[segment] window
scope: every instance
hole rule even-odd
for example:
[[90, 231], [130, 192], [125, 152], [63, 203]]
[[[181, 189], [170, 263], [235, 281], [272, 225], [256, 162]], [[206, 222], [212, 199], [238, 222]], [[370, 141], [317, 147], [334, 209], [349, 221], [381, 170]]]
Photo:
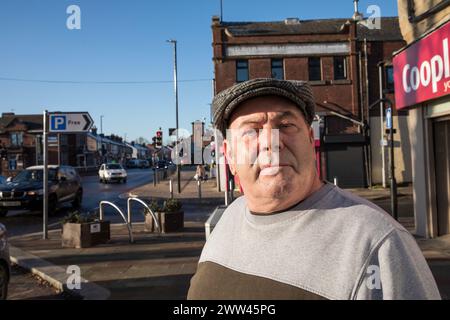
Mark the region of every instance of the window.
[[[417, 23], [434, 15], [442, 11], [447, 8], [450, 4], [449, 0], [432, 1], [428, 1], [428, 5], [421, 5], [417, 4], [423, 0], [408, 0], [407, 3], [408, 15], [408, 19], [410, 23]], [[421, 8], [423, 10], [417, 10], [417, 8]]]
[[236, 80], [239, 84], [239, 82], [243, 82], [249, 80], [249, 74], [248, 65], [248, 61], [246, 60], [237, 60], [236, 65]]
[[284, 75], [283, 60], [281, 59], [272, 59], [271, 64], [271, 74], [272, 78], [282, 80], [284, 80]]
[[322, 80], [321, 63], [321, 59], [318, 57], [311, 57], [308, 62], [309, 68], [309, 81], [318, 81]]
[[390, 92], [394, 92], [394, 77], [393, 66], [389, 66], [385, 68], [386, 76], [386, 89]]
[[347, 79], [347, 73], [346, 58], [344, 57], [334, 57], [334, 80], [343, 80]]
[[18, 133], [17, 132], [15, 133], [11, 133], [11, 145], [14, 146], [22, 146], [23, 144], [23, 134], [22, 132]]

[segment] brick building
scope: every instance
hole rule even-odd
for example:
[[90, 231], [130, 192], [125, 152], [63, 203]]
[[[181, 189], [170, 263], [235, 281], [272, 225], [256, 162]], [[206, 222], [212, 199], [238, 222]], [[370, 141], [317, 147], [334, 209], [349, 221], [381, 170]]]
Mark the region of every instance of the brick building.
[[[342, 187], [360, 187], [385, 182], [387, 169], [386, 156], [380, 142], [383, 135], [380, 129], [383, 121], [378, 107], [369, 112], [368, 108], [371, 103], [379, 99], [382, 91], [393, 100], [393, 91], [391, 59], [393, 52], [405, 45], [399, 27], [398, 18], [381, 18], [381, 28], [372, 30], [370, 22], [356, 11], [352, 19], [301, 20], [294, 18], [273, 22], [225, 22], [216, 17], [212, 18], [213, 56], [215, 79], [215, 94], [239, 82], [250, 79], [271, 77], [289, 80], [306, 80], [311, 84], [316, 98], [318, 121], [320, 128], [320, 170], [323, 178], [332, 181], [336, 177]], [[397, 147], [397, 175], [400, 182], [410, 181], [409, 142]], [[394, 113], [396, 124], [405, 127], [406, 120]], [[400, 139], [401, 129], [395, 138]]]
[[[49, 160], [49, 164], [55, 164], [68, 165], [79, 168], [82, 173], [89, 170], [93, 171], [104, 162], [113, 161], [123, 163], [132, 156], [132, 148], [127, 145], [120, 137], [113, 135], [110, 136], [98, 135], [94, 127], [91, 132], [87, 133], [67, 134], [49, 134], [48, 138], [49, 150], [48, 148]], [[0, 175], [7, 176], [13, 176], [27, 167], [43, 163], [43, 116], [38, 114], [26, 115], [17, 115], [13, 113], [3, 113], [0, 118]]]
[[3, 113], [0, 119], [0, 175], [8, 176], [13, 175], [24, 168], [36, 164], [40, 157], [39, 146], [42, 134], [42, 115], [22, 115], [18, 116], [13, 113]]

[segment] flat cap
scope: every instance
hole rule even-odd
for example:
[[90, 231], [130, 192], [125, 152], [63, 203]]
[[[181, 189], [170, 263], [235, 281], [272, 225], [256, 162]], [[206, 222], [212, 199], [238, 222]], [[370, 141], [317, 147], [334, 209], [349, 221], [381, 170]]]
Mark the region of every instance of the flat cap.
[[303, 113], [307, 122], [312, 125], [315, 114], [315, 104], [313, 94], [311, 88], [307, 82], [303, 81], [268, 79], [255, 79], [239, 83], [221, 92], [214, 97], [213, 102], [213, 123], [223, 134], [227, 128], [227, 124], [232, 113], [240, 104], [249, 99], [264, 96], [280, 96], [288, 99], [295, 103]]

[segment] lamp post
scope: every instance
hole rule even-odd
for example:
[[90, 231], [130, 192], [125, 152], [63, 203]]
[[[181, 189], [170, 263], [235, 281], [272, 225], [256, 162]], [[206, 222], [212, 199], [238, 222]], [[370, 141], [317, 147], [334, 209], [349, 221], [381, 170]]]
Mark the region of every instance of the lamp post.
[[103, 134], [103, 119], [104, 115], [101, 115], [100, 118], [100, 133]]
[[382, 103], [387, 106], [387, 110], [391, 111], [386, 113], [386, 120], [388, 124], [389, 137], [390, 143], [390, 182], [391, 204], [391, 209], [392, 215], [396, 221], [398, 219], [398, 212], [397, 189], [397, 184], [395, 176], [394, 151], [394, 133], [393, 122], [392, 107], [393, 105], [390, 99], [383, 98], [376, 101], [371, 105], [369, 106], [369, 110], [375, 106]]
[[[177, 41], [172, 39], [171, 40], [167, 40], [167, 42], [173, 44], [174, 52], [174, 89], [175, 95], [176, 117], [176, 153], [177, 157], [179, 156], [178, 152], [179, 134], [178, 132], [179, 128], [178, 106], [178, 90], [177, 69]], [[178, 193], [181, 193], [181, 189], [180, 168], [180, 164], [177, 164], [177, 185]]]

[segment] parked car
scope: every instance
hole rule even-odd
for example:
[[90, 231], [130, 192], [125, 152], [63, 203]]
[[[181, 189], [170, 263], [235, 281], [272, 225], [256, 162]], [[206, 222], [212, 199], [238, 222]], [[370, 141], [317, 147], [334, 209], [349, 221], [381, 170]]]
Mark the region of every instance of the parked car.
[[119, 164], [114, 164], [116, 163], [112, 164], [102, 164], [99, 171], [99, 181], [102, 183], [108, 183], [114, 181], [126, 183], [127, 181], [127, 173], [125, 169]]
[[139, 167], [142, 168], [149, 168], [150, 166], [150, 165], [149, 161], [145, 160], [139, 160], [140, 164], [139, 162]]
[[128, 168], [138, 168], [139, 166], [139, 160], [135, 159], [131, 159], [127, 161], [126, 166]]
[[7, 296], [9, 280], [10, 280], [10, 273], [11, 275], [10, 269], [9, 246], [5, 226], [2, 224], [0, 224], [0, 300], [6, 300]]
[[[22, 209], [31, 210], [41, 210], [43, 206], [43, 166], [33, 166], [22, 171], [8, 182], [0, 186], [0, 216], [5, 216], [9, 210], [18, 210]], [[82, 202], [83, 190], [80, 177], [76, 169], [70, 166], [64, 166], [48, 165], [49, 195], [49, 214], [54, 214], [58, 206], [63, 203], [70, 202], [74, 208], [79, 208]]]

